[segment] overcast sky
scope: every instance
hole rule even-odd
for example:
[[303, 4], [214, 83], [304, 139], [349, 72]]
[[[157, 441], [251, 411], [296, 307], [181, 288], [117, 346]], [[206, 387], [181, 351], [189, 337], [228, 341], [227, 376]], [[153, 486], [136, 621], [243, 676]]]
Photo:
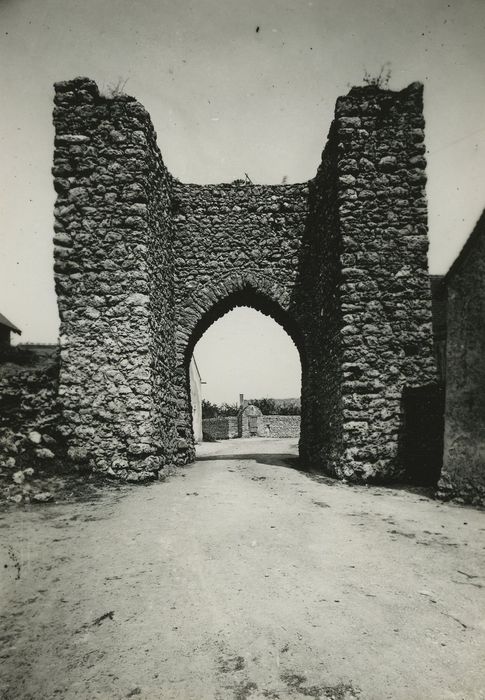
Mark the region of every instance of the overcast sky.
[[[485, 135], [485, 0], [147, 0], [0, 0], [1, 157], [0, 208], [0, 311], [23, 329], [23, 341], [56, 341], [58, 323], [52, 276], [52, 212], [54, 197], [50, 174], [53, 136], [51, 121], [53, 82], [82, 75], [96, 79], [101, 89], [120, 84], [148, 108], [158, 134], [158, 142], [169, 170], [181, 180], [202, 183], [229, 181], [249, 174], [253, 182], [272, 183], [305, 181], [315, 175], [337, 97], [362, 81], [365, 70], [376, 76], [383, 64], [391, 64], [391, 89], [401, 89], [416, 79], [425, 83], [425, 104], [431, 249], [429, 259], [431, 273], [446, 272], [484, 207]], [[238, 316], [224, 318], [225, 358], [236, 356], [235, 329], [245, 322]], [[267, 323], [261, 323], [259, 336], [264, 348]], [[204, 356], [198, 360], [204, 374]], [[235, 369], [226, 363], [229, 377]], [[220, 340], [208, 351], [211, 357]], [[208, 377], [207, 391], [215, 381]], [[227, 392], [237, 397], [238, 389]]]

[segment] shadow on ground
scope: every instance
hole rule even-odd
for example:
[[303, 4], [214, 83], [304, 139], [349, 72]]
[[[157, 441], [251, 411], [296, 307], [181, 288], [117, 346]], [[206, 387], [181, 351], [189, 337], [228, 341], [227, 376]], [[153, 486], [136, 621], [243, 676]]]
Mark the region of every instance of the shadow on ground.
[[211, 455], [197, 457], [196, 462], [207, 461], [226, 461], [231, 460], [238, 461], [251, 460], [261, 464], [273, 466], [282, 466], [291, 468], [300, 471], [305, 471], [298, 457], [290, 453], [276, 453], [272, 454], [256, 453], [248, 453], [246, 454], [231, 454]]
[[235, 453], [233, 454], [209, 455], [198, 456], [196, 460], [191, 466], [195, 466], [197, 462], [214, 461], [238, 461], [251, 460], [263, 465], [278, 467], [285, 467], [299, 472], [316, 482], [325, 484], [331, 486], [349, 486], [353, 488], [362, 488], [367, 489], [371, 487], [379, 491], [380, 489], [398, 491], [405, 491], [434, 501], [435, 495], [435, 487], [421, 486], [404, 483], [396, 483], [384, 484], [380, 483], [370, 484], [365, 484], [351, 483], [318, 472], [305, 465], [299, 457], [289, 453], [276, 453], [272, 454], [260, 453], [249, 453], [239, 454]]

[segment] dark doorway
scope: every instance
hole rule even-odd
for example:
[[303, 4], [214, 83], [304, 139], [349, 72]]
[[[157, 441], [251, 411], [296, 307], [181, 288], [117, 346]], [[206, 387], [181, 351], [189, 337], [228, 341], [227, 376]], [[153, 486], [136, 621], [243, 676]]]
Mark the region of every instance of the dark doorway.
[[444, 388], [436, 383], [420, 387], [406, 388], [403, 393], [403, 401], [404, 423], [402, 447], [402, 460], [404, 465], [407, 480], [414, 484], [424, 486], [431, 486], [436, 484], [440, 476], [442, 466], [444, 419]]

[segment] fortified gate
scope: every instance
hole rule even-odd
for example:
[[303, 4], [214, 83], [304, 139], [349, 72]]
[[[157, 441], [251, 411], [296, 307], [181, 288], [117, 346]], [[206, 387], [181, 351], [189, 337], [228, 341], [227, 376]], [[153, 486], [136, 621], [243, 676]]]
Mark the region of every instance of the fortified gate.
[[56, 84], [54, 180], [57, 197], [55, 212], [55, 280], [61, 323], [61, 362], [59, 396], [70, 458], [123, 479], [140, 480], [154, 477], [164, 468], [194, 459], [188, 368], [194, 346], [209, 325], [236, 305], [248, 305], [273, 317], [289, 333], [300, 353], [302, 369], [301, 457], [314, 469], [354, 481], [392, 479], [402, 470], [404, 419], [402, 399], [405, 390], [435, 381], [427, 255], [427, 217], [421, 84], [414, 84], [397, 93], [370, 86], [352, 89], [347, 96], [339, 98], [320, 166], [313, 180], [303, 184], [266, 186], [243, 181], [205, 186], [181, 183], [170, 175], [163, 163], [149, 114], [130, 96], [101, 97], [94, 81], [79, 78]]

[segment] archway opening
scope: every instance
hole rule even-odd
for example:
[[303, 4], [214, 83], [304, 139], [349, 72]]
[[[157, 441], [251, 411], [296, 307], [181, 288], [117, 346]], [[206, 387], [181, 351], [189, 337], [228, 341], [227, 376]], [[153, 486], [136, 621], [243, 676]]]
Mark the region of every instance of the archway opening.
[[[304, 361], [303, 339], [296, 322], [277, 304], [258, 295], [236, 293], [213, 307], [200, 321], [193, 333], [185, 353], [185, 366], [189, 381], [193, 433], [196, 444], [227, 441], [224, 449], [262, 449], [266, 452], [279, 453], [288, 449], [288, 444], [297, 455], [300, 431], [302, 366]], [[236, 439], [249, 442], [245, 445], [230, 443]]]

